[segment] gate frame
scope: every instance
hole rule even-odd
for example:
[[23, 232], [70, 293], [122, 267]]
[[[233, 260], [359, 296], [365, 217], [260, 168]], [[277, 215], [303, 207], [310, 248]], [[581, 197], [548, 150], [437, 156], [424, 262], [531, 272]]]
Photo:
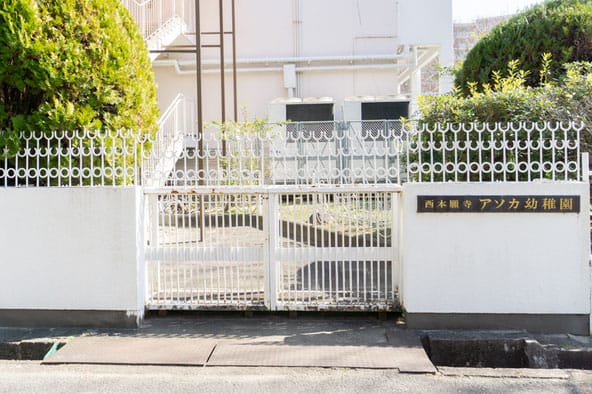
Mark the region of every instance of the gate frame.
[[[271, 311], [307, 310], [362, 311], [392, 311], [400, 305], [401, 271], [401, 240], [402, 202], [401, 195], [403, 188], [400, 184], [361, 184], [359, 185], [283, 185], [229, 186], [157, 187], [144, 187], [144, 196], [146, 203], [145, 214], [149, 220], [145, 220], [145, 233], [149, 240], [158, 239], [158, 223], [159, 215], [155, 215], [158, 209], [155, 205], [157, 195], [263, 195], [263, 228], [265, 243], [263, 252], [264, 258], [264, 309]], [[391, 287], [384, 292], [393, 294], [392, 307], [385, 308], [377, 305], [369, 305], [365, 307], [345, 307], [337, 305], [319, 305], [313, 306], [302, 304], [285, 305], [279, 301], [280, 275], [279, 266], [281, 262], [278, 258], [280, 246], [279, 241], [279, 196], [283, 194], [324, 194], [350, 193], [390, 193], [393, 197], [390, 219], [391, 225], [391, 246], [393, 253], [391, 260]], [[217, 310], [215, 306], [203, 305], [189, 306], [162, 304], [164, 305], [153, 304], [149, 302], [152, 297], [149, 286], [146, 286], [146, 307], [150, 310], [177, 309], [200, 310]], [[261, 309], [256, 306], [236, 306], [235, 310], [254, 309]], [[148, 276], [150, 272], [148, 259], [146, 259], [146, 284], [151, 280]], [[147, 241], [145, 248], [151, 247]]]

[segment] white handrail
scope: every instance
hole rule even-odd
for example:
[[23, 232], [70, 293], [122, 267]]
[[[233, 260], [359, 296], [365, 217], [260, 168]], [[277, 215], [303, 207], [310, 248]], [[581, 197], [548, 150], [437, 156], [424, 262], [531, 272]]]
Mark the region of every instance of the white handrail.
[[143, 38], [147, 40], [172, 19], [179, 18], [183, 20], [188, 29], [192, 29], [194, 25], [194, 2], [191, 0], [122, 0], [123, 4], [128, 9], [138, 25]]
[[162, 185], [165, 179], [155, 179], [153, 175], [155, 172], [165, 176], [174, 169], [177, 157], [180, 155], [183, 148], [183, 135], [190, 133], [187, 129], [188, 121], [186, 104], [186, 100], [184, 94], [178, 94], [164, 112], [158, 122], [159, 130], [154, 143], [149, 161], [145, 165], [148, 174], [156, 184]]

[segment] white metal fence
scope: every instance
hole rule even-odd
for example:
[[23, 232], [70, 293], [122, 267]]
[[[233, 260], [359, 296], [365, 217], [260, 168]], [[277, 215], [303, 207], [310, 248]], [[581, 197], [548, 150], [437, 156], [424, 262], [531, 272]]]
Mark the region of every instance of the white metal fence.
[[0, 186], [35, 187], [105, 186], [141, 184], [141, 176], [140, 169], [144, 160], [150, 160], [151, 147], [157, 140], [149, 135], [128, 130], [112, 131], [98, 131], [80, 130], [82, 131], [30, 132], [22, 132], [14, 135], [20, 145], [14, 153], [5, 148], [0, 163]]
[[580, 144], [581, 124], [516, 124], [431, 126], [393, 121], [338, 122], [272, 124], [227, 135], [224, 153], [220, 131], [210, 130], [203, 138], [187, 133], [188, 125], [184, 124], [184, 101], [179, 97], [170, 108], [156, 135], [126, 130], [116, 131], [26, 132], [12, 135], [20, 145], [13, 153], [6, 149], [0, 159], [0, 186], [98, 186], [131, 184], [161, 187], [165, 184], [177, 188], [189, 188], [199, 185], [213, 186], [232, 185], [309, 185], [400, 184], [404, 182], [525, 182], [539, 180], [562, 181], [580, 181], [587, 176], [582, 171]]
[[444, 181], [467, 182], [527, 182], [537, 180], [559, 181], [580, 180], [586, 175], [582, 171], [580, 144], [581, 132], [584, 128], [583, 123], [539, 123], [517, 122], [506, 124], [469, 124], [425, 125], [420, 128], [410, 130], [408, 142], [405, 148], [408, 180], [420, 182], [440, 182]]
[[407, 182], [518, 182], [538, 180], [582, 180], [580, 141], [581, 124], [530, 124], [524, 123], [484, 125], [473, 124], [461, 125], [424, 125], [394, 121], [363, 121], [359, 122], [307, 122], [265, 126], [255, 131], [251, 130], [230, 136], [226, 140], [226, 154], [222, 156], [222, 145], [219, 132], [195, 139], [194, 146], [204, 145], [203, 152], [187, 149], [178, 162], [176, 171], [169, 177], [170, 184], [176, 186], [206, 185], [327, 184], [399, 184]]
[[26, 187], [143, 185], [146, 196], [146, 228], [147, 298], [149, 308], [312, 310], [392, 310], [397, 304], [399, 274], [398, 247], [400, 183], [407, 182], [477, 182], [588, 181], [587, 161], [580, 160], [580, 124], [447, 125], [433, 126], [391, 121], [269, 124], [228, 133], [223, 145], [220, 132], [214, 130], [199, 138], [184, 131], [181, 101], [172, 106], [157, 135], [128, 131], [89, 131], [16, 134], [20, 147], [13, 152], [5, 148], [0, 167], [0, 185]]

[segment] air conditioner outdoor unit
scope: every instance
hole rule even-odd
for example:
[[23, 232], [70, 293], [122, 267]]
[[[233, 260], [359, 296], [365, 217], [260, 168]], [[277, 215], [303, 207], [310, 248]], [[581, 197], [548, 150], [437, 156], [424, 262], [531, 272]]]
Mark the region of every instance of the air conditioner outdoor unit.
[[389, 120], [398, 120], [409, 117], [409, 111], [410, 101], [408, 98], [400, 96], [381, 96], [377, 97], [369, 96], [358, 96], [346, 98], [343, 104], [344, 121], [366, 121]]
[[[396, 160], [399, 153], [402, 128], [401, 118], [408, 118], [410, 100], [404, 97], [396, 96], [383, 96], [381, 97], [352, 97], [345, 99], [343, 106], [344, 124], [343, 140], [341, 144], [344, 157], [345, 166], [357, 181], [362, 181], [367, 177], [379, 182], [393, 182], [397, 175], [392, 172], [396, 165]], [[371, 156], [373, 160], [366, 160]]]
[[[271, 147], [273, 155], [282, 164], [276, 166], [272, 174], [275, 183], [297, 183], [306, 182], [312, 179], [326, 181], [329, 176], [324, 173], [319, 175], [319, 168], [331, 169], [333, 165], [334, 158], [326, 155], [320, 155], [320, 151], [333, 152], [335, 148], [326, 146], [335, 144], [334, 100], [328, 97], [320, 98], [301, 98], [276, 99], [268, 105], [268, 116], [270, 123], [275, 124], [271, 131], [274, 141]], [[319, 176], [323, 179], [315, 178]]]

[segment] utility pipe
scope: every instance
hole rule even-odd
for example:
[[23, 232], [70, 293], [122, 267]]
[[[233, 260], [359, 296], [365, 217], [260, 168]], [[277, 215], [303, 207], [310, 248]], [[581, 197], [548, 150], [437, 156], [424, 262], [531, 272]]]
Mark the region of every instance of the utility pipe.
[[[245, 58], [237, 60], [237, 65], [244, 64], [266, 64], [277, 63], [282, 64], [286, 63], [290, 64], [297, 63], [335, 62], [378, 61], [398, 60], [402, 59], [413, 58], [413, 54], [392, 55], [378, 54], [372, 54], [370, 55], [338, 56], [297, 57], [282, 57], [260, 58]], [[219, 65], [219, 62], [214, 60], [204, 60], [203, 65]], [[433, 47], [427, 47], [423, 46], [417, 49], [427, 48], [428, 49]], [[157, 60], [153, 63], [156, 63], [167, 60]]]
[[[392, 63], [387, 64], [343, 65], [319, 66], [312, 66], [296, 67], [296, 72], [307, 72], [330, 71], [357, 70], [367, 70], [394, 69], [410, 67], [415, 67], [416, 65], [412, 63], [402, 63], [398, 64]], [[180, 75], [196, 75], [196, 69], [183, 70], [177, 60], [163, 60], [154, 64], [155, 67], [174, 67], [177, 74]], [[272, 72], [283, 72], [283, 67], [252, 67], [250, 68], [238, 68], [236, 72], [245, 73]], [[219, 74], [221, 71], [214, 69], [207, 70], [203, 70], [201, 74]], [[184, 65], [190, 65], [190, 63], [184, 63]]]

